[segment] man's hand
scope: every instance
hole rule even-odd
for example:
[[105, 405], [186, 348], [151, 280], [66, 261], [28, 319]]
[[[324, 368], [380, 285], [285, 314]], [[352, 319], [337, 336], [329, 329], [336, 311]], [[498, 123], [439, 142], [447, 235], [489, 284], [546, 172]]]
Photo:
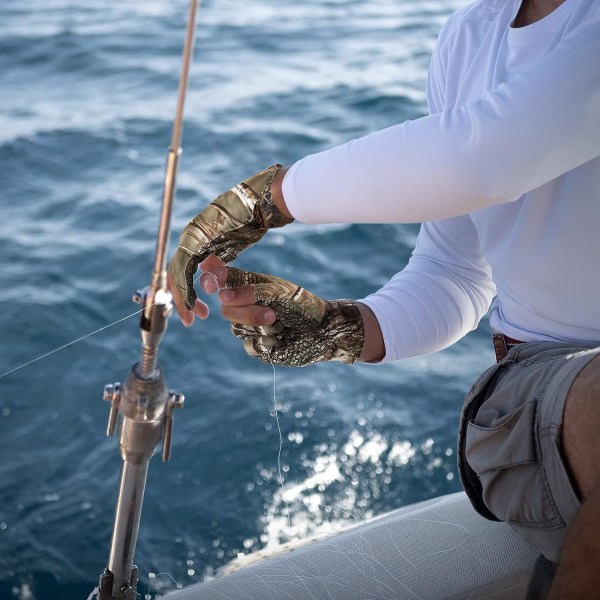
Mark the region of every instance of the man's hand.
[[[283, 169], [280, 165], [274, 165], [242, 182], [216, 199], [187, 225], [180, 236], [178, 248], [171, 260], [168, 271], [170, 288], [181, 320], [186, 325], [191, 325], [195, 315], [204, 318], [208, 315], [208, 309], [205, 304], [197, 300], [192, 279], [199, 264], [212, 254], [227, 262], [233, 260], [245, 249], [260, 240], [268, 229], [285, 225], [294, 221], [283, 205], [280, 189]], [[277, 199], [272, 197], [272, 187], [277, 184]]]
[[324, 361], [339, 361], [349, 364], [355, 362], [361, 354], [364, 342], [364, 328], [361, 313], [356, 303], [345, 300], [326, 301], [295, 284], [273, 276], [243, 271], [233, 267], [227, 267], [215, 257], [211, 257], [202, 266], [211, 272], [202, 275], [201, 282], [204, 289], [210, 293], [222, 288], [219, 297], [223, 304], [222, 313], [232, 324], [232, 333], [244, 341], [244, 347], [247, 353], [267, 363], [297, 367]]

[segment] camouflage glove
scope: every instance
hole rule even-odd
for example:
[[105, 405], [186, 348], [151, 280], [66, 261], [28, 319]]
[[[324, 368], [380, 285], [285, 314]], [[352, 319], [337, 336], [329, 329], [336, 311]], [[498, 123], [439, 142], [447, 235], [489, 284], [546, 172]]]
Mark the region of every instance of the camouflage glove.
[[361, 354], [364, 343], [364, 327], [362, 317], [356, 303], [345, 300], [326, 301], [295, 284], [273, 276], [248, 272], [229, 266], [226, 287], [254, 286], [255, 304], [273, 308], [277, 315], [277, 321], [271, 326], [255, 326], [232, 324], [232, 333], [244, 341], [244, 348], [248, 354], [268, 363], [286, 366], [299, 367], [323, 361], [339, 361], [349, 364], [354, 363]]
[[169, 271], [173, 281], [180, 291], [188, 309], [192, 310], [197, 296], [193, 284], [193, 277], [199, 263], [213, 253], [226, 262], [232, 261], [245, 249], [260, 240], [269, 228], [281, 227], [294, 221], [281, 213], [272, 201], [271, 194], [271, 183], [281, 165], [276, 164], [244, 181], [215, 199], [210, 205], [190, 221], [180, 236], [178, 248], [170, 262]]

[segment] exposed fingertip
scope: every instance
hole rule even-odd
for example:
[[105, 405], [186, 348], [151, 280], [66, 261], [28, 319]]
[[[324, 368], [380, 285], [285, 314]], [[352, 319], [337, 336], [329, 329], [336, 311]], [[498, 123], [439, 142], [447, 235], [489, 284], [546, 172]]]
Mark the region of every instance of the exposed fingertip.
[[193, 314], [203, 320], [207, 318], [209, 314], [209, 310], [207, 305], [199, 300], [196, 300], [195, 305], [193, 310]]
[[217, 288], [214, 276], [208, 273], [204, 273], [200, 279], [200, 284], [202, 288], [206, 293], [211, 294], [218, 290]]
[[277, 316], [274, 310], [268, 308], [265, 312], [264, 316], [266, 323], [271, 324], [275, 323]]
[[220, 298], [225, 302], [228, 302], [232, 301], [235, 297], [235, 291], [232, 289], [223, 289], [219, 294]]

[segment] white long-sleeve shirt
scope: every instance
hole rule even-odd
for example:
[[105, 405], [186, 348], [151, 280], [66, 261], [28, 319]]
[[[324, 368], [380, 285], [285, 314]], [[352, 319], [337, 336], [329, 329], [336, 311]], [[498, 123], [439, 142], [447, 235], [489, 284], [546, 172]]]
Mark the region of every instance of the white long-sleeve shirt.
[[283, 181], [283, 195], [293, 217], [308, 223], [327, 222], [396, 223], [423, 222], [416, 247], [408, 266], [377, 292], [362, 300], [375, 314], [383, 332], [387, 361], [442, 349], [475, 328], [492, 303], [490, 322], [493, 329], [520, 340], [600, 341], [600, 278], [595, 269], [600, 253], [600, 0], [567, 0], [541, 21], [520, 29], [511, 27], [521, 0], [479, 0], [450, 18], [439, 36], [427, 80], [430, 116], [401, 124], [295, 162]]

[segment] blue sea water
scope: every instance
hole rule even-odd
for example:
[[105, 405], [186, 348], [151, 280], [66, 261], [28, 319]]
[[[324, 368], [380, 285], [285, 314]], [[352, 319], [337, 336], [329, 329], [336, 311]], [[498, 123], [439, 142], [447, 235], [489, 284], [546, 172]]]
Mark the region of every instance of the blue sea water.
[[[461, 399], [475, 377], [492, 361], [487, 324], [445, 352], [384, 366], [326, 364], [298, 370], [277, 368], [275, 393], [283, 439], [281, 458], [285, 489], [278, 485], [279, 434], [273, 414], [273, 369], [247, 357], [210, 298], [213, 316], [188, 330], [173, 319], [160, 351], [169, 386], [187, 394], [186, 407], [176, 415], [172, 461], [165, 465], [156, 457], [151, 464], [136, 558], [141, 574], [140, 593], [152, 596], [175, 585], [168, 576], [150, 577], [165, 571], [183, 585], [199, 581], [238, 555], [317, 531], [329, 531], [414, 501], [459, 490], [454, 446]], [[127, 2], [50, 0], [0, 3], [0, 374], [136, 311], [130, 294], [148, 283], [153, 257], [165, 160], [174, 111], [187, 6], [186, 0], [131, 0]], [[425, 74], [436, 37], [444, 19], [465, 0], [263, 0], [257, 3], [214, 0], [202, 4], [187, 106], [177, 199], [173, 219], [175, 233], [217, 194], [271, 162], [286, 162], [425, 113]], [[116, 440], [104, 437], [108, 407], [101, 397], [104, 384], [125, 378], [141, 347], [136, 316], [0, 378], [0, 598], [25, 600], [87, 598], [107, 562], [120, 463]], [[238, 260], [239, 266], [291, 278], [324, 297], [359, 297], [377, 288], [406, 264], [419, 227], [412, 225], [353, 225], [309, 226], [295, 224], [266, 238]]]

